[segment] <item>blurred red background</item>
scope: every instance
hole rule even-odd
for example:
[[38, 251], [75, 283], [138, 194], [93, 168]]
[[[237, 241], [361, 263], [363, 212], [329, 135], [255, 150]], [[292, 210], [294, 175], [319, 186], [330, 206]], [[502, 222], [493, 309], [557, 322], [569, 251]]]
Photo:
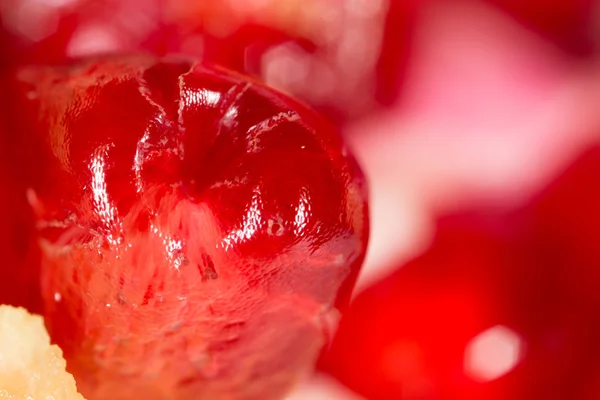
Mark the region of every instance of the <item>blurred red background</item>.
[[[27, 63], [61, 63], [75, 58], [107, 53], [147, 52], [161, 55], [183, 54], [245, 72], [316, 107], [336, 124], [353, 148], [368, 177], [371, 191], [372, 232], [369, 251], [353, 304], [317, 374], [291, 395], [289, 399], [593, 399], [600, 398], [600, 353], [596, 338], [600, 333], [600, 245], [600, 213], [595, 206], [599, 200], [600, 133], [599, 2], [591, 0], [461, 0], [229, 0], [224, 2], [160, 0], [5, 0], [0, 3], [1, 31], [0, 55], [4, 69]], [[4, 217], [14, 222], [15, 214]]]

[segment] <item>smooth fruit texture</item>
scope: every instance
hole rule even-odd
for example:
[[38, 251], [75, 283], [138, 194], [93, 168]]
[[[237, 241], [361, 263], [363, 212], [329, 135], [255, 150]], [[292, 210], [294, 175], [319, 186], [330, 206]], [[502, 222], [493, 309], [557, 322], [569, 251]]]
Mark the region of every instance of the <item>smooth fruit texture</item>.
[[590, 148], [562, 173], [541, 193], [535, 199], [525, 215], [535, 231], [536, 245], [543, 256], [546, 264], [561, 271], [562, 277], [562, 285], [578, 309], [586, 309], [593, 313], [600, 309], [600, 249], [598, 242], [600, 235], [600, 214], [597, 209], [600, 202], [600, 185], [597, 180], [600, 175], [600, 143]]
[[559, 271], [560, 286], [565, 298], [570, 301], [562, 305], [573, 315], [574, 320], [586, 318], [590, 321], [588, 329], [581, 331], [576, 339], [584, 350], [585, 357], [579, 362], [571, 365], [578, 386], [574, 396], [568, 397], [589, 400], [600, 398], [600, 345], [597, 339], [600, 332], [600, 248], [597, 243], [600, 236], [600, 214], [597, 207], [600, 202], [600, 186], [597, 180], [600, 175], [600, 143], [590, 148], [580, 157], [535, 199], [527, 215], [529, 223], [534, 227], [537, 247], [544, 256], [544, 263], [550, 268]]
[[[512, 332], [522, 348], [524, 340], [520, 335], [529, 334], [532, 340], [551, 323], [546, 313], [536, 313], [536, 307], [545, 296], [547, 288], [542, 270], [531, 263], [509, 223], [505, 220], [480, 216], [463, 215], [440, 221], [435, 241], [427, 252], [402, 267], [391, 276], [365, 290], [356, 299], [348, 312], [342, 319], [339, 330], [321, 367], [368, 400], [417, 399], [496, 399], [521, 398], [511, 385], [483, 384], [466, 369], [468, 346], [479, 336], [498, 328]], [[543, 386], [530, 389], [540, 391], [550, 383], [543, 379]], [[519, 364], [522, 355], [516, 351], [517, 358], [509, 361]], [[552, 355], [553, 349], [541, 347], [538, 352], [544, 351]], [[506, 376], [517, 376], [511, 365]], [[566, 352], [560, 348], [554, 352]]]
[[425, 253], [402, 266], [392, 275], [367, 289], [359, 295], [340, 323], [340, 328], [321, 367], [345, 384], [370, 400], [407, 399], [483, 399], [574, 398], [581, 399], [596, 398], [598, 391], [596, 381], [600, 373], [600, 346], [597, 339], [600, 329], [598, 288], [600, 284], [597, 205], [600, 200], [597, 181], [600, 170], [600, 145], [588, 151], [525, 207], [509, 214], [493, 210], [474, 211], [442, 218], [438, 221], [436, 239]]
[[595, 43], [595, 14], [598, 6], [594, 0], [548, 0], [542, 1], [536, 0], [525, 2], [517, 0], [486, 0], [505, 11], [518, 20], [550, 40], [559, 47], [571, 54], [588, 56], [596, 51], [597, 47]]
[[66, 363], [58, 346], [50, 344], [50, 339], [44, 327], [42, 318], [28, 313], [23, 309], [0, 305], [0, 399], [11, 400], [44, 399], [67, 400], [83, 400], [82, 396], [78, 394], [73, 376], [65, 371]]
[[26, 307], [33, 311], [40, 311], [39, 290], [39, 269], [36, 264], [35, 252], [31, 248], [33, 244], [33, 219], [25, 212], [27, 205], [24, 192], [18, 191], [18, 186], [12, 183], [7, 174], [7, 168], [0, 168], [0, 190], [2, 194], [0, 198], [0, 251], [2, 251], [2, 259], [0, 263], [0, 304], [7, 304]]
[[2, 255], [0, 259], [0, 304], [6, 304], [25, 307], [31, 312], [41, 312], [41, 302], [39, 282], [39, 254], [36, 250], [34, 220], [33, 215], [27, 204], [26, 193], [26, 188], [15, 174], [19, 171], [9, 160], [10, 151], [7, 144], [9, 142], [5, 111], [7, 111], [8, 96], [3, 96], [0, 100], [0, 251]]
[[25, 151], [21, 157], [30, 160], [22, 174], [31, 184], [30, 201], [37, 215], [42, 238], [42, 287], [47, 325], [53, 341], [60, 345], [84, 395], [91, 399], [280, 399], [299, 377], [309, 371], [341, 307], [346, 304], [365, 251], [367, 232], [366, 190], [360, 170], [333, 129], [306, 107], [240, 75], [179, 60], [159, 60], [138, 57], [95, 60], [72, 67], [22, 70], [17, 84], [19, 116], [14, 122], [14, 146]]

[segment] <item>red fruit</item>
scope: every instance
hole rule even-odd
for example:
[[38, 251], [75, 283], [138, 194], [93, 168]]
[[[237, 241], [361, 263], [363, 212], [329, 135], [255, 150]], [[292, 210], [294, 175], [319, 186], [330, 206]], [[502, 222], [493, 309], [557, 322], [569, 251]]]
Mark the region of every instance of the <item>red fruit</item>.
[[123, 58], [98, 60], [63, 69], [27, 69], [20, 74], [21, 115], [15, 123], [29, 137], [21, 145], [38, 162], [26, 172], [38, 199], [32, 202], [42, 226], [43, 292], [48, 329], [53, 340], [60, 345], [83, 394], [90, 399], [280, 399], [301, 374], [308, 372], [328, 332], [328, 326], [347, 301], [365, 251], [367, 232], [365, 188], [360, 170], [332, 128], [306, 107], [242, 76], [184, 61]]
[[565, 289], [565, 275], [575, 276], [581, 271], [579, 265], [548, 262], [546, 254], [537, 247], [522, 216], [502, 216], [463, 215], [441, 220], [435, 241], [426, 253], [405, 265], [392, 275], [361, 293], [343, 318], [329, 353], [324, 359], [322, 368], [369, 400], [408, 399], [552, 399], [583, 398], [583, 383], [589, 383], [599, 368], [600, 347], [597, 340], [600, 329], [596, 310], [580, 308]]

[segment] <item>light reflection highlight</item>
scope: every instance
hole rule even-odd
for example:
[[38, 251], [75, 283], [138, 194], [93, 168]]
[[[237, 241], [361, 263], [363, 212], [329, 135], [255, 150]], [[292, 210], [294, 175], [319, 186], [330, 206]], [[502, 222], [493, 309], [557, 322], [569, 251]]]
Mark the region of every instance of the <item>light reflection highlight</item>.
[[105, 228], [109, 229], [114, 226], [116, 219], [116, 210], [109, 198], [107, 190], [106, 177], [105, 171], [106, 165], [106, 161], [111, 145], [107, 145], [101, 147], [96, 150], [89, 165], [89, 169], [92, 177], [91, 186], [95, 212], [103, 223]]
[[67, 46], [66, 51], [67, 55], [71, 57], [82, 57], [106, 53], [115, 52], [121, 49], [123, 41], [113, 27], [107, 25], [95, 24], [97, 25], [85, 25], [74, 32], [72, 37]]
[[0, 1], [0, 6], [2, 14], [2, 21], [5, 27], [12, 33], [20, 37], [28, 40], [34, 42], [42, 40], [55, 33], [58, 26], [60, 10], [58, 6], [41, 1], [35, 0], [27, 0], [18, 2]]
[[308, 189], [304, 188], [301, 192], [296, 210], [296, 214], [294, 220], [294, 235], [299, 236], [303, 235], [305, 229], [308, 223], [311, 213], [311, 201]]
[[263, 204], [260, 188], [254, 188], [251, 202], [247, 206], [246, 212], [243, 218], [240, 228], [234, 230], [230, 233], [222, 240], [222, 244], [225, 250], [227, 250], [232, 246], [241, 242], [252, 238], [262, 224], [262, 213], [264, 205]]
[[197, 105], [212, 107], [217, 107], [221, 99], [221, 92], [213, 91], [205, 88], [193, 89], [186, 88], [185, 92], [181, 99], [184, 99], [186, 106], [199, 106]]
[[504, 326], [498, 325], [487, 330], [481, 333], [473, 339], [467, 346], [465, 353], [465, 371], [467, 375], [476, 380], [482, 382], [490, 381], [499, 378], [514, 369], [521, 359], [523, 351], [523, 342], [520, 336], [512, 330]]

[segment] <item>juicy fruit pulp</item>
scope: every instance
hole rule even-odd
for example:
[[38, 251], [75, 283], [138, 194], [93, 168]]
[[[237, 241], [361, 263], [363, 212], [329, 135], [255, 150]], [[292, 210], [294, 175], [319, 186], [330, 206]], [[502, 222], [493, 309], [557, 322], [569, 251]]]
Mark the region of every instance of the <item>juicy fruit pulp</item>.
[[338, 311], [346, 303], [364, 254], [367, 236], [366, 194], [361, 172], [333, 129], [306, 107], [233, 73], [183, 61], [135, 57], [97, 60], [66, 68], [24, 69], [17, 80], [20, 116], [12, 127], [23, 132], [13, 137], [29, 163], [23, 177], [31, 183], [30, 201], [37, 215], [42, 247], [42, 287], [47, 325], [53, 341], [61, 346], [82, 393], [90, 399], [279, 399], [301, 374], [309, 370]]

